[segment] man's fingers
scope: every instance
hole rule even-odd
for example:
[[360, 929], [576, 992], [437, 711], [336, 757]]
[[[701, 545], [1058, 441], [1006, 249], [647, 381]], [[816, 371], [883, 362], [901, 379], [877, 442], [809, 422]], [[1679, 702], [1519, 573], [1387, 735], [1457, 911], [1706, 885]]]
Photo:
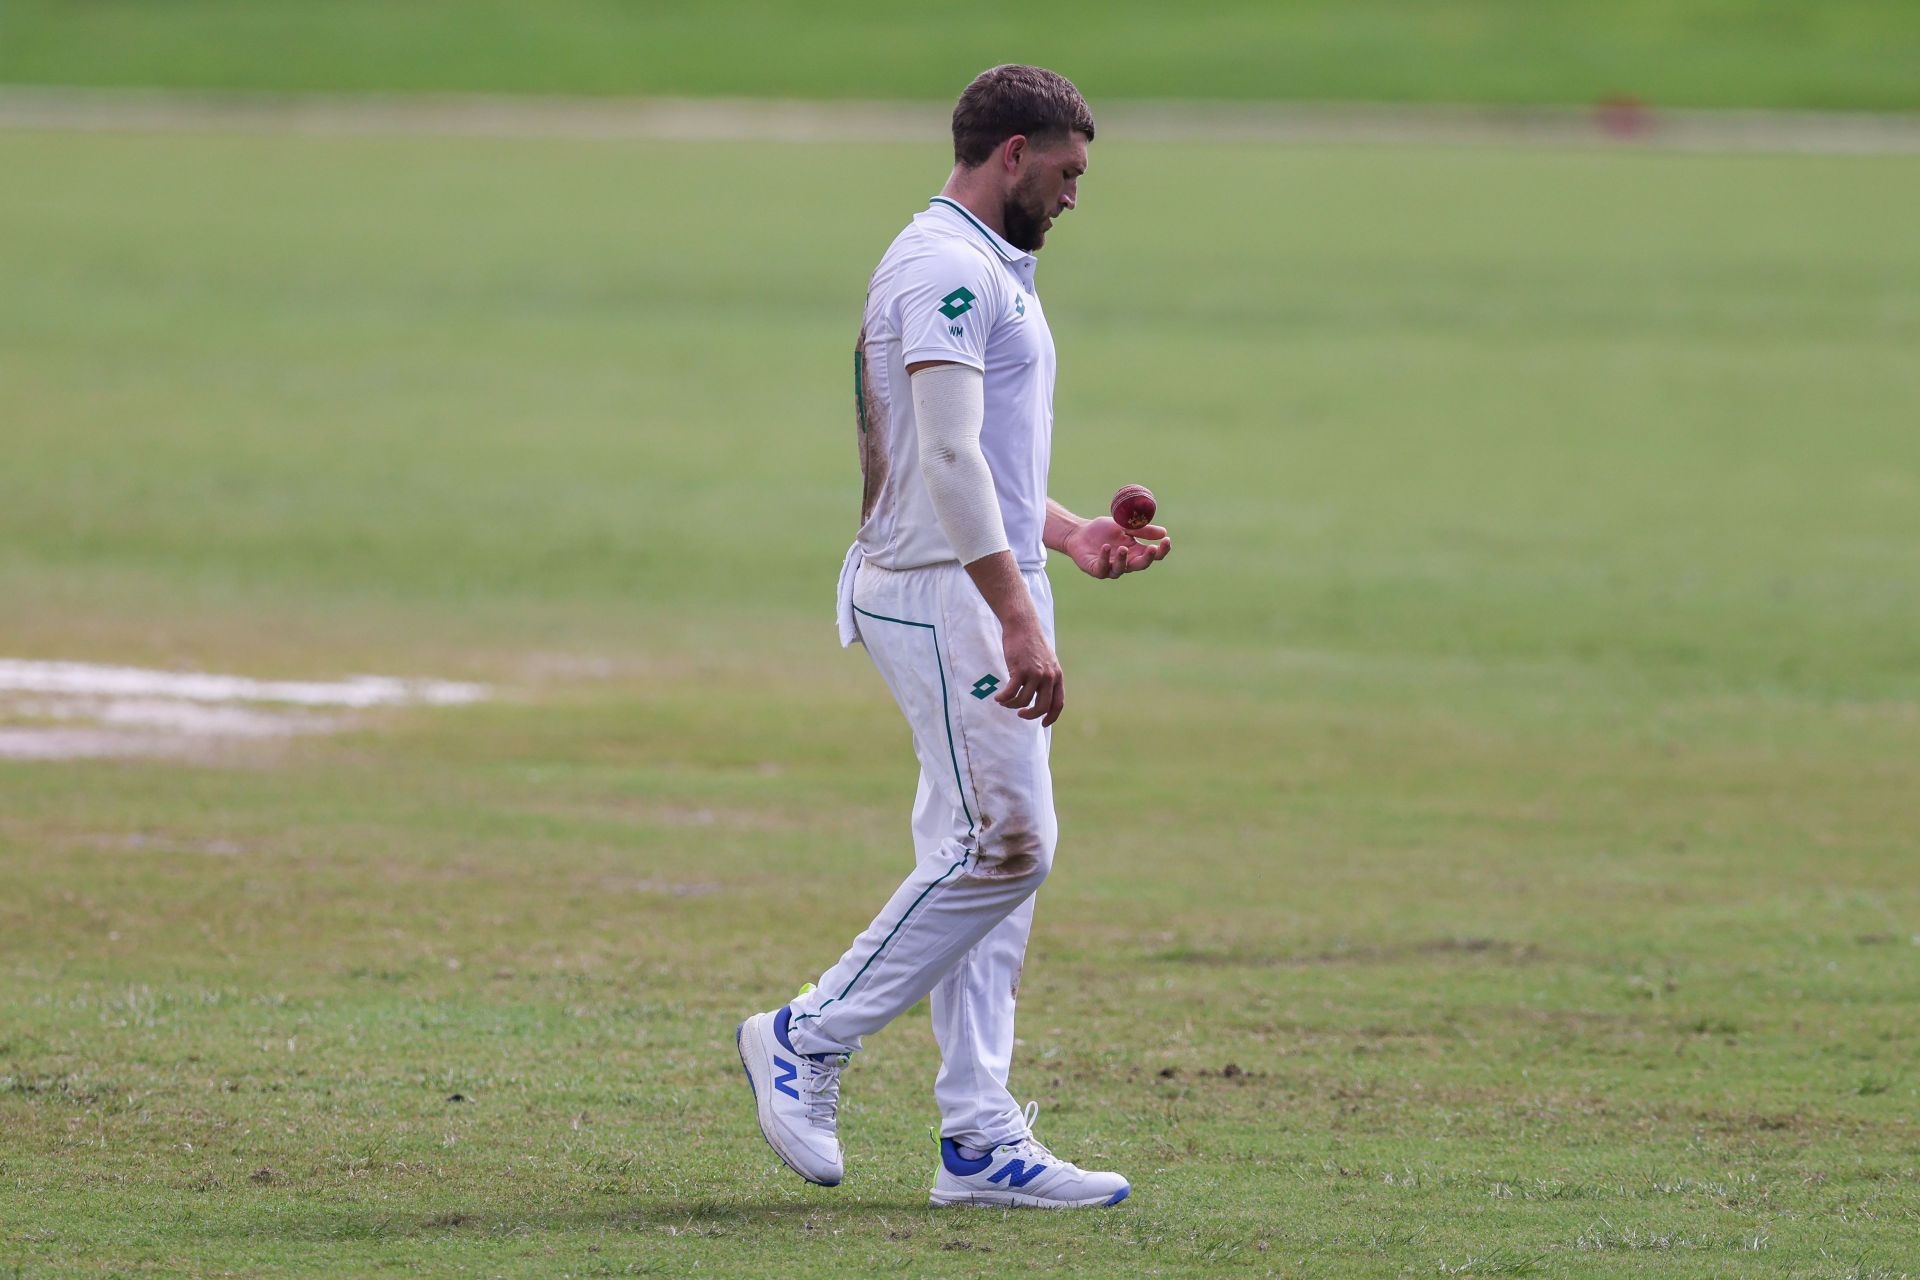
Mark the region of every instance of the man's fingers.
[[[1111, 579], [1147, 568], [1171, 552], [1171, 539], [1159, 526], [1147, 526], [1131, 535], [1141, 539], [1103, 544], [1088, 572], [1097, 579]], [[1158, 538], [1157, 542], [1144, 541], [1148, 537]]]
[[1167, 547], [1166, 542], [1139, 543], [1138, 550], [1143, 553], [1145, 560], [1149, 562], [1159, 560], [1165, 555]]
[[1167, 530], [1159, 526], [1150, 524], [1129, 531], [1131, 536], [1144, 542], [1154, 540], [1165, 540], [1168, 536]]
[[1139, 571], [1164, 558], [1170, 551], [1170, 539], [1163, 539], [1157, 543], [1137, 545], [1130, 550], [1126, 571]]
[[1042, 722], [1043, 727], [1051, 727], [1060, 717], [1064, 708], [1064, 679], [1062, 675], [1054, 681], [1052, 687], [1052, 694], [1049, 711]]
[[1007, 687], [994, 697], [994, 701], [1016, 711], [1022, 718], [1031, 719], [1046, 717], [1049, 724], [1058, 716], [1063, 700], [1060, 676], [1057, 672], [1051, 675], [1037, 672], [1026, 676], [1010, 676]]
[[1035, 673], [1024, 677], [1010, 677], [1008, 683], [992, 700], [1017, 712], [1024, 717], [1030, 719], [1050, 714], [1057, 717], [1056, 705], [1061, 705], [1060, 676]]
[[1059, 672], [1037, 674], [1032, 683], [1033, 700], [1032, 705], [1020, 710], [1018, 714], [1025, 719], [1037, 719], [1050, 714], [1059, 680]]

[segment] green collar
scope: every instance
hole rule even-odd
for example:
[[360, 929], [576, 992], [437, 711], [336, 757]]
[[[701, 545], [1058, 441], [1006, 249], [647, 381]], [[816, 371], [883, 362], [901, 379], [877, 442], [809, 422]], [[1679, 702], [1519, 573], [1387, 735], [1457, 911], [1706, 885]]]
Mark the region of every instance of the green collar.
[[946, 206], [954, 210], [976, 229], [1006, 261], [1018, 261], [1028, 255], [1016, 249], [984, 224], [968, 210], [957, 202], [945, 196], [937, 196], [930, 199], [929, 204]]

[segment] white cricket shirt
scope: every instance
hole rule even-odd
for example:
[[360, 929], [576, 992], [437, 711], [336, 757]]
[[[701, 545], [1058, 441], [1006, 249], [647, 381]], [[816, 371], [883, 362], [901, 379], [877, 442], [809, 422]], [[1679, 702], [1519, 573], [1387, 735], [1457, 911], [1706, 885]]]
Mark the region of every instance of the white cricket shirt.
[[985, 410], [981, 441], [1013, 555], [1023, 569], [1042, 569], [1047, 555], [1043, 542], [1055, 375], [1055, 346], [1033, 286], [1035, 256], [1013, 246], [947, 197], [937, 197], [894, 240], [871, 277], [855, 359], [855, 394], [864, 485], [858, 545], [868, 561], [885, 568], [903, 569], [957, 560], [933, 509], [919, 466], [914, 408], [906, 366], [919, 361], [951, 361], [983, 370]]

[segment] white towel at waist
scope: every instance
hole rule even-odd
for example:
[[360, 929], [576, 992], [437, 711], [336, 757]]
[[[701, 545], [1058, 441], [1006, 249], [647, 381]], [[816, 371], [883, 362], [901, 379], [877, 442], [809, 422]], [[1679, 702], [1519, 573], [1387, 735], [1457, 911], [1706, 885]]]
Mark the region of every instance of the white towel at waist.
[[843, 562], [837, 585], [836, 618], [840, 643], [843, 648], [862, 642], [853, 605], [854, 582], [863, 557], [857, 540], [850, 548]]

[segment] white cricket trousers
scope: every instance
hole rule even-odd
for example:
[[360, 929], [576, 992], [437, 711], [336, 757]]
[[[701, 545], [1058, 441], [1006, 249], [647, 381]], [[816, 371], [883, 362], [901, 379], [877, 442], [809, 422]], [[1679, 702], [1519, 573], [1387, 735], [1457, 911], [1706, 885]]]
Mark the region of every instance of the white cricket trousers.
[[[1050, 871], [1057, 837], [1048, 755], [1050, 731], [991, 699], [1007, 680], [999, 623], [959, 563], [896, 571], [860, 563], [856, 549], [843, 576], [841, 604], [910, 725], [920, 775], [912, 819], [916, 866], [878, 915], [811, 992], [793, 1002], [789, 1035], [801, 1053], [856, 1052], [862, 1040], [928, 995], [942, 1062], [935, 1084], [944, 1137], [987, 1150], [1026, 1135], [1025, 1121], [1006, 1086], [1013, 1048], [1015, 1004], [1037, 889]], [[1050, 643], [1054, 634], [1052, 594], [1044, 570], [1024, 574]]]

